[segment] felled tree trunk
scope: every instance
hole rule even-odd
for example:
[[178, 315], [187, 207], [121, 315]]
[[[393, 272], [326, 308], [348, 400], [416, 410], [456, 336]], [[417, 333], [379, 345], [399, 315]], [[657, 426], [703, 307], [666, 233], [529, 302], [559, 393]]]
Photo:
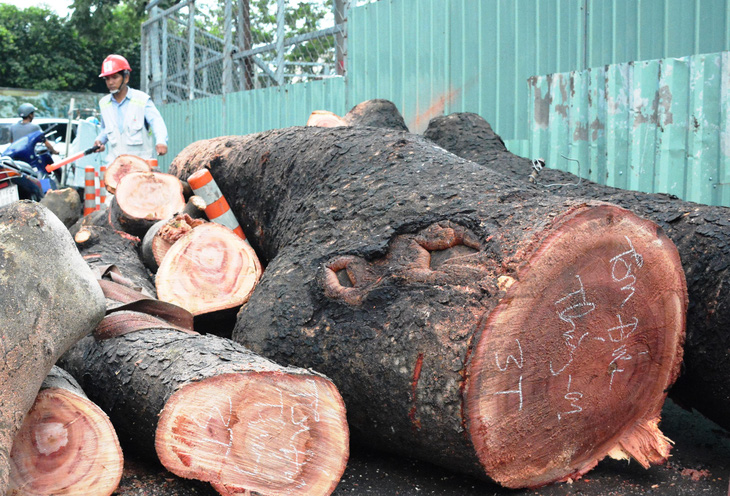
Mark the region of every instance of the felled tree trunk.
[[156, 297], [156, 291], [150, 275], [139, 256], [140, 239], [121, 230], [119, 225], [114, 222], [109, 210], [105, 208], [82, 218], [71, 230], [78, 249], [84, 259], [96, 272], [98, 277], [104, 273], [113, 265], [116, 269], [109, 275], [119, 282], [132, 288], [137, 289], [152, 297]]
[[[618, 204], [656, 222], [677, 246], [686, 276], [689, 298], [687, 321], [687, 332], [682, 373], [670, 394], [682, 404], [693, 407], [725, 428], [730, 428], [730, 335], [727, 331], [730, 326], [730, 253], [730, 208], [710, 206], [680, 200], [672, 196], [629, 191], [600, 185], [566, 172], [553, 169], [543, 169], [535, 178], [543, 191], [569, 198], [595, 198]], [[451, 114], [432, 120], [425, 136], [451, 152], [509, 176], [513, 179], [527, 182], [533, 171], [530, 160], [511, 154], [485, 120], [475, 113]]]
[[328, 495], [334, 490], [344, 470], [348, 455], [348, 433], [343, 402], [334, 385], [325, 377], [302, 369], [284, 368], [254, 354], [232, 341], [209, 335], [186, 334], [163, 326], [100, 341], [87, 337], [64, 356], [61, 363], [77, 378], [87, 392], [110, 416], [124, 444], [141, 456], [157, 456], [166, 468], [179, 476], [211, 482], [221, 491], [240, 493], [248, 490], [263, 494]]
[[88, 399], [76, 381], [62, 369], [54, 366], [42, 385], [34, 404], [14, 440], [11, 456], [10, 494], [17, 495], [85, 494], [103, 496], [112, 494], [121, 480], [123, 464], [122, 451], [112, 424], [102, 410]]
[[233, 338], [266, 356], [329, 373], [344, 395], [352, 429], [366, 443], [485, 476], [511, 487], [535, 486], [582, 475], [607, 454], [618, 457], [630, 454], [645, 465], [665, 459], [669, 445], [656, 426], [667, 387], [673, 382], [680, 364], [686, 302], [684, 280], [675, 248], [657, 226], [613, 205], [567, 201], [460, 159], [411, 134], [367, 128], [294, 128], [241, 137], [228, 137], [194, 143], [177, 156], [170, 170], [184, 179], [198, 167], [208, 166], [252, 243], [269, 263], [264, 277], [239, 316]]
[[91, 271], [80, 256], [66, 227], [48, 209], [32, 202], [20, 201], [0, 209], [0, 291], [3, 303], [0, 307], [0, 356], [3, 362], [0, 371], [0, 493], [5, 493], [9, 474], [9, 456], [13, 440], [21, 426], [24, 416], [32, 406], [41, 384], [59, 356], [78, 340], [95, 327], [104, 315], [104, 297]]
[[[175, 216], [169, 219], [159, 221], [150, 228], [145, 235], [142, 241], [140, 252], [141, 258], [145, 266], [149, 268], [152, 272], [156, 272], [166, 253], [174, 243], [195, 227], [205, 222], [199, 218], [194, 218], [187, 214], [183, 213]], [[200, 197], [194, 196], [190, 198], [198, 198]]]

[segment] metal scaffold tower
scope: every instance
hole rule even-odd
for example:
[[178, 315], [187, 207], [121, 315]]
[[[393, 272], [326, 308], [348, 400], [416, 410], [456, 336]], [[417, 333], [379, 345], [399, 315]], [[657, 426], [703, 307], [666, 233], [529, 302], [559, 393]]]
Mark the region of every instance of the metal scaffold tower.
[[347, 56], [347, 14], [351, 4], [368, 3], [373, 0], [197, 0], [185, 0], [163, 9], [163, 0], [151, 0], [148, 5], [149, 19], [142, 24], [142, 88], [158, 103], [169, 103], [234, 92], [340, 76], [344, 75]]

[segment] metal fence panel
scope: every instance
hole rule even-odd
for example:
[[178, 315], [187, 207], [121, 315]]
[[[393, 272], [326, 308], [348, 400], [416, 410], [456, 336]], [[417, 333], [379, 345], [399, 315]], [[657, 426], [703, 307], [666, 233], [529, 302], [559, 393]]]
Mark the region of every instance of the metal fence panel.
[[684, 199], [708, 204], [730, 206], [730, 123], [728, 116], [730, 81], [730, 51], [679, 58], [632, 62], [593, 69], [530, 78], [530, 156], [544, 158], [548, 166], [571, 172], [600, 183], [626, 189], [674, 194]]
[[343, 116], [347, 111], [345, 103], [345, 84], [343, 78], [332, 78], [324, 80], [234, 93], [164, 105], [159, 108], [167, 125], [170, 138], [169, 153], [159, 159], [159, 165], [162, 171], [167, 171], [172, 160], [184, 147], [197, 140], [229, 135], [242, 135], [290, 126], [305, 125], [312, 111], [317, 110], [328, 110]]

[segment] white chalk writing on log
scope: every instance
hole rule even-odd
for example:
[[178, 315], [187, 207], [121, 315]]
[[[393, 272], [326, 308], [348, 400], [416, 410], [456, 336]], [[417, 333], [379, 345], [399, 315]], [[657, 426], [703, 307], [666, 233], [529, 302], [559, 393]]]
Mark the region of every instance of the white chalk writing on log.
[[575, 331], [576, 327], [574, 320], [582, 318], [595, 310], [595, 304], [586, 299], [585, 289], [582, 282], [580, 275], [575, 275], [579, 285], [579, 289], [570, 293], [554, 303], [560, 308], [556, 312], [559, 318], [570, 325], [570, 329], [566, 331], [562, 334], [565, 344], [570, 351], [568, 361], [559, 370], [554, 369], [552, 359], [549, 366], [551, 374], [555, 376], [559, 375], [572, 363], [574, 356], [576, 350], [583, 340], [590, 333], [586, 332], [576, 339]]
[[578, 413], [583, 410], [581, 406], [577, 403], [583, 398], [583, 393], [575, 391], [571, 391], [572, 375], [568, 375], [568, 381], [566, 391], [567, 391], [563, 398], [570, 402], [570, 406], [572, 407], [572, 410], [562, 413], [558, 412], [557, 416], [559, 422], [562, 418], [562, 416]]
[[[311, 450], [301, 451], [296, 445], [297, 438], [310, 430], [309, 424], [310, 418], [315, 422], [319, 422], [320, 416], [318, 411], [319, 403], [319, 393], [316, 382], [309, 378], [306, 382], [308, 387], [297, 392], [287, 391], [286, 394], [289, 405], [285, 407], [284, 392], [277, 388], [279, 401], [274, 403], [255, 403], [254, 406], [262, 410], [258, 414], [258, 419], [249, 422], [249, 427], [254, 427], [258, 424], [263, 424], [263, 428], [259, 429], [254, 428], [253, 431], [259, 430], [260, 432], [250, 444], [250, 449], [255, 454], [256, 466], [254, 471], [246, 470], [239, 467], [233, 467], [237, 472], [249, 475], [257, 475], [260, 471], [260, 465], [262, 457], [275, 457], [276, 455], [268, 445], [268, 441], [272, 436], [268, 433], [272, 432], [270, 424], [280, 424], [281, 428], [288, 424], [294, 425], [298, 428], [290, 437], [290, 445], [278, 449], [285, 460], [292, 466], [292, 470], [286, 470], [282, 473], [290, 483], [295, 482], [295, 478], [308, 459], [316, 454]], [[262, 412], [270, 412], [272, 408], [278, 412], [273, 416], [263, 416]], [[297, 487], [302, 487], [307, 484], [303, 479]], [[291, 402], [292, 398], [298, 401]]]
[[[519, 353], [519, 362], [513, 354], [508, 355], [503, 368], [500, 364], [498, 353], [495, 351], [495, 360], [497, 367], [501, 372], [505, 372], [509, 366], [510, 360], [521, 370], [524, 364], [524, 360], [521, 345], [518, 339], [515, 339]], [[515, 394], [519, 394], [519, 411], [521, 411], [523, 406], [522, 381], [523, 378], [521, 374], [518, 381], [518, 388], [514, 390], [503, 391], [492, 393], [496, 395]]]
[[630, 249], [614, 257], [610, 260], [611, 266], [611, 274], [614, 281], [625, 284], [621, 289], [623, 291], [629, 291], [630, 293], [621, 304], [622, 308], [628, 300], [633, 296], [636, 290], [635, 285], [637, 279], [634, 273], [634, 262], [638, 268], [643, 267], [643, 256], [636, 252], [630, 239], [626, 235], [625, 238], [629, 244]]

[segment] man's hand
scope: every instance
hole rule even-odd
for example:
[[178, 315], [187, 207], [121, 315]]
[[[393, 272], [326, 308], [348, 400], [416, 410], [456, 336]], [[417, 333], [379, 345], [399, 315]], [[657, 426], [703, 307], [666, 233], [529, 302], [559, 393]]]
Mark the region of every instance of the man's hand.
[[158, 155], [164, 155], [167, 153], [168, 149], [167, 145], [163, 144], [157, 144], [155, 148]]
[[97, 152], [97, 153], [102, 152], [105, 150], [105, 145], [98, 140], [97, 139], [94, 143], [94, 147], [98, 147]]

